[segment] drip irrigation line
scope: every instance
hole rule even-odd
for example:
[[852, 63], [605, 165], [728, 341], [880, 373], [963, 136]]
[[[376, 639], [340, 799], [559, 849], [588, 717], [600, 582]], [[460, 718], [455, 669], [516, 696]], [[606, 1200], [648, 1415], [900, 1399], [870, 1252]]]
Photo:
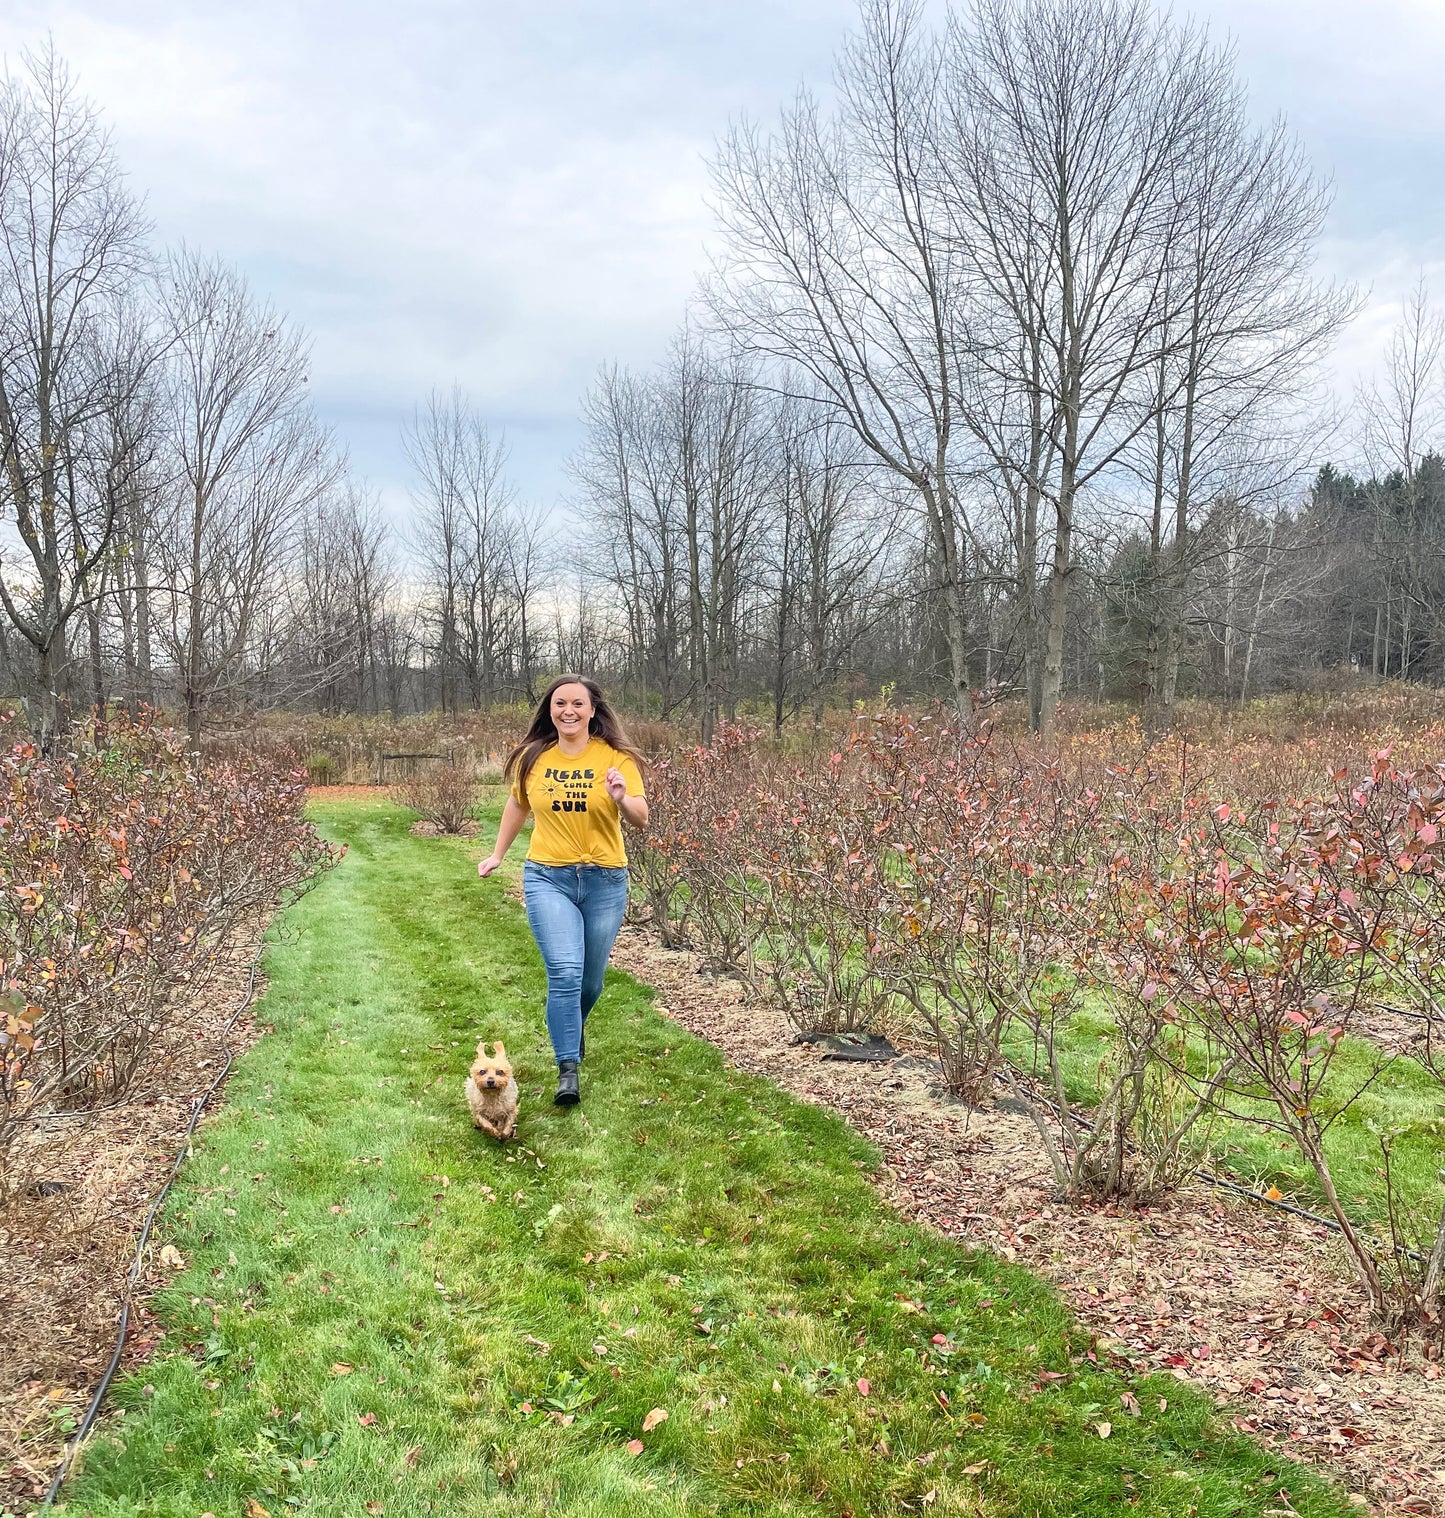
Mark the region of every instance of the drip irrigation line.
[[128, 1335], [131, 1308], [136, 1286], [143, 1268], [145, 1252], [153, 1224], [189, 1151], [192, 1137], [206, 1106], [232, 1068], [235, 1052], [224, 1043], [255, 997], [258, 957], [250, 962], [246, 992], [219, 1035], [225, 1055], [221, 1068], [205, 1091], [193, 1100], [192, 1112], [170, 1170], [161, 1188], [153, 1200], [140, 1231], [127, 1279], [116, 1342], [108, 1364], [92, 1396], [80, 1425], [68, 1443], [62, 1460], [37, 1511], [37, 1516], [50, 1511], [80, 1447], [95, 1423], [105, 1396], [119, 1366]]
[[1424, 1012], [1383, 1002], [1376, 1003], [1380, 1010], [1409, 1019], [1430, 1024], [1438, 1021], [1438, 1015]]

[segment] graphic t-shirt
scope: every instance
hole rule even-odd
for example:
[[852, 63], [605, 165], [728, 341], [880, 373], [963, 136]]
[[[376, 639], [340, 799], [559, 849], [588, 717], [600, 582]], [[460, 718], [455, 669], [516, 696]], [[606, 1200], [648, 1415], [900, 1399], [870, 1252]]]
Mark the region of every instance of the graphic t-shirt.
[[551, 865], [588, 864], [619, 868], [627, 863], [619, 808], [606, 791], [605, 776], [615, 766], [624, 778], [628, 797], [645, 794], [637, 763], [595, 736], [580, 755], [568, 756], [555, 744], [542, 752], [534, 762], [526, 778], [525, 797], [514, 783], [513, 797], [533, 812], [534, 827], [527, 858], [534, 862]]

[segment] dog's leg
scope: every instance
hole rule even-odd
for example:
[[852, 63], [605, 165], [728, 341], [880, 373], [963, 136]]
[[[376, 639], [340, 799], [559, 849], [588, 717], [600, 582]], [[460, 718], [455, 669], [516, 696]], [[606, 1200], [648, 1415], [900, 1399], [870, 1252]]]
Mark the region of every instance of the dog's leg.
[[488, 1119], [480, 1115], [477, 1120], [477, 1126], [494, 1138], [500, 1139], [502, 1136], [497, 1127]]

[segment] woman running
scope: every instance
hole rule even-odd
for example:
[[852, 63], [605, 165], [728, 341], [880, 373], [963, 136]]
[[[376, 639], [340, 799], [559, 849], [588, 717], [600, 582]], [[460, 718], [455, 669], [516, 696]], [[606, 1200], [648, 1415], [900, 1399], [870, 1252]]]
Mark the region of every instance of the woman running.
[[566, 674], [555, 680], [542, 699], [526, 736], [505, 760], [504, 773], [511, 785], [493, 853], [477, 865], [483, 879], [496, 870], [530, 814], [536, 819], [524, 869], [524, 897], [527, 915], [547, 973], [546, 1022], [558, 1069], [557, 1105], [576, 1105], [580, 1100], [579, 1066], [585, 1051], [584, 1022], [601, 993], [606, 966], [625, 913], [628, 879], [622, 824], [642, 830], [649, 813], [642, 782], [642, 760], [594, 680]]

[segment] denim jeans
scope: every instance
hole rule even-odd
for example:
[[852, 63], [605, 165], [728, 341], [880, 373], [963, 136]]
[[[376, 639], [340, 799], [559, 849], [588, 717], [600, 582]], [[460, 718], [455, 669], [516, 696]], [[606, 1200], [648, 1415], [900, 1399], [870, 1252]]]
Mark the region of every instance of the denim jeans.
[[556, 1061], [579, 1059], [582, 1025], [601, 993], [606, 965], [625, 913], [628, 882], [627, 869], [589, 865], [545, 865], [528, 860], [524, 867], [524, 901], [530, 925], [544, 962], [547, 978], [546, 1022]]

